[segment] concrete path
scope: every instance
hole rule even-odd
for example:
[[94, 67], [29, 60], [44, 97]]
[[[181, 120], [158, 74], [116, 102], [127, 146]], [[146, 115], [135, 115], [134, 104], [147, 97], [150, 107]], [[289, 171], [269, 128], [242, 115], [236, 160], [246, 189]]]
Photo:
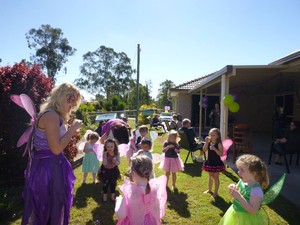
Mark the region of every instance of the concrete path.
[[[253, 153], [258, 156], [265, 161], [268, 167], [270, 176], [271, 184], [275, 182], [280, 178], [283, 173], [286, 173], [286, 169], [285, 165], [275, 165], [274, 162], [274, 157], [273, 157], [271, 165], [268, 165], [270, 147], [272, 140], [270, 135], [262, 134], [253, 134], [253, 144], [254, 146]], [[292, 165], [290, 165], [290, 174], [287, 174], [286, 178], [285, 183], [281, 192], [281, 195], [293, 203], [300, 209], [300, 165], [296, 165], [296, 154], [293, 157]], [[232, 154], [229, 154], [228, 158], [226, 162], [231, 169], [237, 171], [236, 165], [232, 163]], [[289, 154], [288, 156], [288, 162], [289, 160]]]

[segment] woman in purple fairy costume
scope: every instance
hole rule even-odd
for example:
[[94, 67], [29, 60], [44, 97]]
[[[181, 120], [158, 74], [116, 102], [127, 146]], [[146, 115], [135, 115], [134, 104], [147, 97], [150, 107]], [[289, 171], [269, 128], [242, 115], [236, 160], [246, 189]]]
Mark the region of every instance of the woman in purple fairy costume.
[[24, 212], [22, 222], [23, 225], [27, 224], [44, 225], [65, 225], [69, 223], [70, 219], [70, 211], [72, 206], [75, 177], [70, 164], [63, 154], [63, 150], [68, 144], [71, 138], [79, 129], [82, 125], [81, 121], [77, 120], [66, 130], [65, 124], [69, 118], [70, 113], [79, 107], [81, 96], [79, 90], [71, 84], [63, 83], [53, 89], [49, 98], [41, 106], [39, 115], [37, 119], [36, 126], [33, 132], [33, 145], [34, 149], [31, 164], [27, 167], [26, 176], [26, 182], [24, 192]]

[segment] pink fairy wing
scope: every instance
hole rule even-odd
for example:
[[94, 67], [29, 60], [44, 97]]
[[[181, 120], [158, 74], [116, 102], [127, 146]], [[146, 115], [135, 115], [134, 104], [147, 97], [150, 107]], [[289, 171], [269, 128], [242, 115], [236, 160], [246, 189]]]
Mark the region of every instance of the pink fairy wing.
[[121, 157], [126, 156], [127, 153], [129, 149], [129, 145], [127, 144], [121, 144], [119, 145], [118, 145], [120, 156]]
[[11, 95], [10, 98], [13, 102], [19, 106], [19, 107], [24, 108], [22, 101], [19, 95]]
[[91, 130], [87, 130], [83, 137], [82, 137], [76, 145], [79, 151], [83, 151], [86, 143], [87, 142], [87, 138], [88, 134], [92, 133], [93, 131]]
[[17, 143], [17, 147], [19, 147], [26, 143], [26, 142], [31, 141], [30, 138], [31, 140], [31, 136], [34, 128], [33, 126], [29, 126], [19, 139]]
[[152, 155], [152, 161], [154, 164], [158, 164], [159, 163], [163, 160], [164, 156], [162, 154], [154, 153]]
[[94, 151], [96, 155], [98, 160], [101, 161], [103, 160], [103, 154], [104, 148], [103, 144], [97, 143], [95, 145], [94, 143], [93, 150]]
[[167, 177], [164, 175], [161, 176], [157, 178], [151, 179], [150, 182], [151, 190], [157, 190], [157, 191], [153, 193], [155, 193], [158, 195], [153, 197], [157, 197], [159, 199], [160, 207], [160, 218], [164, 218], [163, 217], [165, 214], [165, 210], [167, 198], [167, 193], [166, 189]]
[[225, 161], [227, 158], [227, 152], [230, 147], [233, 143], [234, 142], [230, 139], [226, 139], [222, 141], [223, 149], [223, 156], [221, 158], [222, 161]]
[[80, 142], [76, 144], [78, 149], [78, 151], [83, 152], [85, 145], [86, 142]]
[[23, 107], [31, 117], [31, 118], [35, 120], [37, 115], [36, 116], [36, 111], [35, 106], [33, 102], [28, 95], [24, 94], [21, 94], [20, 96], [21, 102], [22, 100]]

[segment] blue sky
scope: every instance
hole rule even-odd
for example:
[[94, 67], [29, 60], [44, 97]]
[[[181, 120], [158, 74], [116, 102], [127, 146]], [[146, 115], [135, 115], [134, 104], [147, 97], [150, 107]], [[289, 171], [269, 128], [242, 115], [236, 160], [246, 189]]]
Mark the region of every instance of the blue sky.
[[37, 28], [42, 24], [49, 24], [53, 27], [61, 28], [72, 46], [78, 49], [75, 55], [71, 57], [66, 65], [68, 69], [67, 75], [61, 72], [58, 76], [58, 83], [65, 82], [71, 82], [79, 76], [79, 68], [82, 63], [82, 55], [89, 51], [94, 51], [101, 45], [111, 47], [118, 51], [124, 51], [132, 60], [132, 66], [136, 68], [136, 51], [137, 43], [141, 44], [141, 75], [140, 79], [143, 84], [147, 80], [152, 80], [153, 84], [152, 95], [156, 96], [159, 85], [164, 79], [169, 79], [179, 84], [215, 71], [229, 64], [240, 65], [267, 64], [294, 51], [300, 49], [300, 0], [194, 0], [130, 0], [72, 0], [0, 0], [1, 9], [0, 18], [0, 57], [2, 61], [1, 65], [12, 65], [24, 58], [29, 59], [30, 51], [27, 46], [25, 34], [30, 28]]

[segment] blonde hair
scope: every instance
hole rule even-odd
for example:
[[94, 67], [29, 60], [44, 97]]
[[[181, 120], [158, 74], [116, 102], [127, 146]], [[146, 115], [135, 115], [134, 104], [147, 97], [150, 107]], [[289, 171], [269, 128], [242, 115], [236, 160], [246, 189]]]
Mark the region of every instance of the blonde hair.
[[245, 155], [240, 156], [236, 162], [236, 164], [237, 166], [242, 165], [246, 166], [251, 173], [255, 175], [255, 180], [265, 189], [268, 187], [269, 183], [269, 176], [266, 164], [258, 157], [254, 155], [247, 154], [243, 154]]
[[100, 138], [98, 133], [94, 132], [93, 132], [89, 134], [88, 133], [87, 140], [87, 141], [91, 140], [95, 140], [95, 139], [99, 140], [99, 138]]
[[138, 151], [138, 152], [136, 157], [132, 157], [131, 160], [131, 164], [130, 168], [129, 175], [132, 181], [132, 174], [133, 170], [137, 175], [143, 178], [146, 178], [148, 182], [146, 188], [146, 194], [150, 193], [151, 190], [149, 182], [151, 174], [152, 174], [153, 166], [151, 159], [144, 155], [142, 150]]
[[170, 142], [169, 138], [170, 140], [170, 136], [171, 138], [172, 136], [176, 137], [176, 142], [177, 144], [180, 140], [180, 138], [177, 131], [173, 130], [172, 130], [168, 132], [168, 135], [167, 142]]
[[81, 95], [79, 89], [73, 85], [69, 83], [63, 83], [53, 88], [50, 95], [44, 103], [40, 106], [40, 110], [41, 112], [45, 110], [51, 109], [55, 110], [66, 122], [69, 118], [69, 115], [63, 112], [63, 109], [64, 105], [67, 101], [68, 96], [71, 95], [75, 95], [77, 98], [76, 102], [76, 106], [71, 110], [75, 112], [78, 108], [80, 104], [81, 99]]

